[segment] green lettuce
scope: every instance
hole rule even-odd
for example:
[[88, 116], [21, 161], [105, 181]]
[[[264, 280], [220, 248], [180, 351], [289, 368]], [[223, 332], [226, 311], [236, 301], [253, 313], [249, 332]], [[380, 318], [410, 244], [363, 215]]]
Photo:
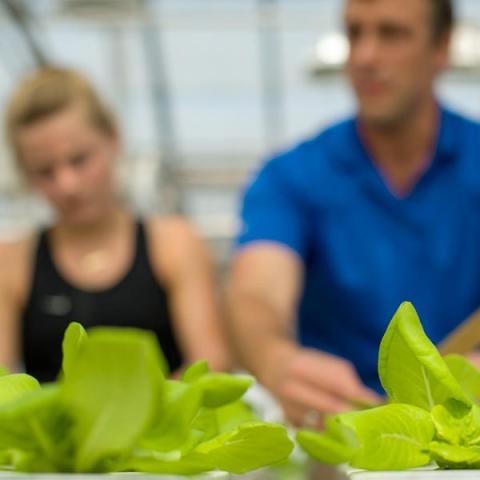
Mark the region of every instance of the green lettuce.
[[429, 411], [434, 405], [443, 403], [451, 397], [470, 405], [470, 400], [457, 381], [436, 348], [428, 338], [424, 332], [417, 314], [411, 303], [404, 302], [399, 308], [393, 317], [382, 340], [379, 351], [378, 371], [381, 382], [391, 401], [416, 405]]
[[446, 363], [452, 374], [465, 392], [470, 398], [474, 402], [480, 399], [480, 372], [473, 363], [463, 356], [455, 354], [451, 354], [444, 357]]
[[142, 330], [100, 327], [85, 331], [79, 324], [71, 323], [64, 336], [62, 371], [56, 383], [41, 385], [31, 376], [21, 374], [0, 376], [0, 470], [32, 472], [109, 472], [132, 471], [157, 473], [188, 474], [220, 470], [239, 473], [286, 461], [293, 447], [284, 427], [260, 422], [241, 398], [252, 383], [251, 377], [210, 372], [206, 362], [198, 362], [187, 368], [180, 380], [166, 380], [167, 364], [153, 334]]
[[380, 344], [378, 367], [381, 382], [388, 396], [388, 405], [342, 414], [329, 418], [324, 432], [304, 431], [297, 432], [297, 441], [306, 452], [321, 462], [331, 464], [349, 463], [356, 468], [372, 470], [404, 470], [428, 465], [435, 461], [440, 468], [452, 469], [465, 468], [469, 469], [480, 468], [480, 408], [476, 402], [480, 393], [480, 372], [462, 356], [452, 355], [443, 358], [425, 334], [415, 309], [411, 303], [403, 302], [393, 317]]

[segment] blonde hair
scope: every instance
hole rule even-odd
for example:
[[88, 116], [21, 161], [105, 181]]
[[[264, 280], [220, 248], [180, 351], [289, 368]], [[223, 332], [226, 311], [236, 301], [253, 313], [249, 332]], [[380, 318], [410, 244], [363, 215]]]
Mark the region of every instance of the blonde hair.
[[85, 107], [90, 122], [100, 131], [108, 136], [116, 136], [118, 131], [116, 122], [111, 112], [104, 104], [100, 97], [91, 84], [84, 76], [73, 70], [55, 67], [42, 67], [26, 77], [18, 86], [13, 93], [7, 106], [6, 121], [6, 132], [7, 140], [13, 148], [18, 161], [21, 157], [17, 137], [20, 130], [63, 110], [75, 104], [80, 104]]

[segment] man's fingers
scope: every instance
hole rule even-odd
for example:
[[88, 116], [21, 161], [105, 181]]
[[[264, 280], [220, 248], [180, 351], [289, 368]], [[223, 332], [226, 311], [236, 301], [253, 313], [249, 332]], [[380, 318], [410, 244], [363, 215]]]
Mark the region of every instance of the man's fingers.
[[284, 414], [286, 418], [294, 427], [299, 428], [304, 427], [303, 422], [305, 415], [305, 409], [298, 405], [293, 403], [282, 404]]
[[301, 429], [307, 429], [324, 430], [324, 425], [325, 415], [312, 409], [307, 409], [304, 407], [295, 403], [288, 403], [283, 405], [282, 405], [286, 419], [295, 427]]
[[309, 384], [305, 382], [292, 380], [282, 386], [280, 394], [282, 399], [286, 402], [290, 403], [294, 402], [303, 406], [303, 408], [331, 414], [340, 413], [349, 410], [350, 405], [343, 399], [335, 396], [325, 390], [314, 388]]
[[363, 386], [362, 392], [360, 397], [356, 398], [349, 398], [350, 403], [356, 404], [361, 407], [364, 403], [366, 407], [380, 404], [384, 402], [385, 400], [383, 397], [373, 390], [370, 389]]
[[475, 351], [476, 352], [472, 352], [466, 355], [467, 359], [471, 361], [476, 367], [476, 368], [480, 369], [480, 353]]
[[346, 403], [363, 402], [371, 404], [375, 404], [380, 402], [381, 398], [373, 391], [364, 386], [354, 367], [349, 361], [321, 352], [308, 352], [301, 361], [297, 362], [292, 368], [294, 375], [309, 383], [313, 388], [322, 390], [328, 392], [331, 396], [343, 399]]

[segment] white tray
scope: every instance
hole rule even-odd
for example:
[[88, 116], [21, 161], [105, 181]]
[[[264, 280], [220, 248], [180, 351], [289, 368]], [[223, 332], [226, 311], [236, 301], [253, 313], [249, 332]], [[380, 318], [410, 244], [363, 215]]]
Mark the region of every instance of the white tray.
[[391, 472], [352, 471], [348, 473], [348, 477], [352, 480], [434, 480], [480, 480], [480, 470], [421, 470], [419, 471], [389, 471]]
[[190, 476], [155, 475], [151, 474], [133, 473], [95, 474], [31, 474], [8, 472], [0, 472], [0, 480], [87, 480], [226, 480], [230, 477], [228, 473], [218, 472], [204, 475]]

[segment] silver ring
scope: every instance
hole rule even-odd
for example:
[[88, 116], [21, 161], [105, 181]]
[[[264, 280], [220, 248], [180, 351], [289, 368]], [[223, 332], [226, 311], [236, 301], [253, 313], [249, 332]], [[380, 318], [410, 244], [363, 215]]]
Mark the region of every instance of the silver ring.
[[321, 418], [321, 414], [317, 411], [313, 409], [308, 409], [310, 410], [307, 410], [303, 418], [303, 426], [307, 428], [318, 428]]

